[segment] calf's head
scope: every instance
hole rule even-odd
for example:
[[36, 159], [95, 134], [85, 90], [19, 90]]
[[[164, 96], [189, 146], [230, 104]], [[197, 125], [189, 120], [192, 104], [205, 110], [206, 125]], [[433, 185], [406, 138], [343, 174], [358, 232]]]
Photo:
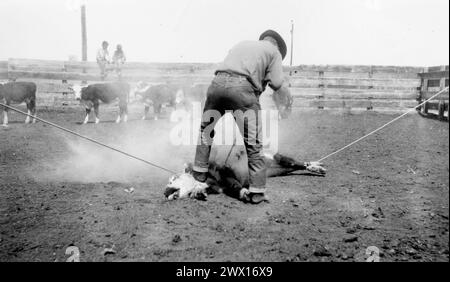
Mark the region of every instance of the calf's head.
[[131, 90], [130, 95], [133, 101], [142, 101], [143, 97], [142, 94], [147, 91], [150, 87], [151, 85], [148, 84], [142, 81], [139, 81], [133, 89]]
[[86, 87], [84, 87], [80, 85], [76, 84], [72, 86], [69, 89], [73, 91], [74, 93], [75, 99], [77, 100], [81, 100], [81, 98], [82, 90]]
[[191, 174], [187, 173], [182, 173], [172, 176], [169, 180], [169, 182], [166, 187], [164, 193], [165, 197], [169, 200], [173, 200], [185, 198], [194, 198], [202, 200], [205, 200], [207, 196], [206, 190], [208, 187], [207, 183], [202, 183], [195, 180], [195, 179]]

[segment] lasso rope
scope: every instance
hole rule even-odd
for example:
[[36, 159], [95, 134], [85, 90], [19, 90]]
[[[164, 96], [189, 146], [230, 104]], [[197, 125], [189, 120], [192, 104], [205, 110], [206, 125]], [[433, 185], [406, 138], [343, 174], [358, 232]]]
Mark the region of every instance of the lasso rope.
[[118, 149], [105, 144], [101, 142], [86, 136], [80, 134], [68, 129], [38, 117], [30, 115], [31, 114], [26, 113], [15, 108], [4, 104], [0, 102], [0, 106], [2, 106], [9, 109], [19, 113], [30, 117], [49, 125], [74, 135], [92, 142], [122, 154], [145, 163], [149, 165], [160, 169], [170, 173], [176, 174], [176, 172], [153, 163]]
[[[118, 149], [105, 144], [101, 142], [86, 136], [80, 134], [58, 125], [35, 116], [29, 114], [19, 110], [15, 108], [4, 104], [0, 102], [0, 105], [4, 107], [24, 115], [35, 119], [49, 125], [57, 128], [64, 131], [102, 146], [127, 156], [134, 159], [138, 160], [152, 166], [171, 173], [176, 174], [176, 172], [135, 156]], [[426, 100], [399, 116], [378, 128], [363, 136], [354, 141], [338, 150], [335, 151], [325, 156], [318, 160], [318, 163], [336, 154], [357, 143], [371, 135], [377, 132], [406, 115], [415, 110], [444, 92], [448, 91], [449, 87], [446, 87]], [[235, 145], [235, 139], [225, 161], [225, 163], [227, 162]]]
[[419, 107], [423, 105], [434, 98], [446, 91], [448, 91], [449, 87], [447, 87], [435, 94], [433, 96], [419, 104], [413, 108], [412, 108], [406, 112], [392, 120], [378, 128], [358, 139], [345, 146], [340, 149], [333, 152], [325, 156], [318, 160], [318, 162], [320, 162], [338, 153], [355, 144], [373, 134], [384, 128], [390, 124], [401, 118], [406, 115], [415, 110]]

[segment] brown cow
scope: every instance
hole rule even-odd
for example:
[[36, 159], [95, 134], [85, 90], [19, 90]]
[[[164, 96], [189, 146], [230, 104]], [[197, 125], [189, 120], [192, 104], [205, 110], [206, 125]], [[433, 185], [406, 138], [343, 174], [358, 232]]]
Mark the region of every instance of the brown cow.
[[[28, 110], [28, 114], [35, 117], [36, 111], [36, 91], [37, 87], [35, 83], [31, 82], [9, 82], [4, 84], [0, 84], [0, 101], [8, 106], [12, 104], [20, 104], [25, 102]], [[3, 120], [3, 126], [7, 127], [8, 123], [8, 108], [4, 108], [3, 111], [4, 115]], [[30, 116], [26, 116], [25, 123], [30, 123]], [[32, 122], [35, 123], [37, 119], [33, 118]]]
[[128, 108], [128, 103], [130, 88], [129, 84], [125, 82], [112, 82], [108, 83], [102, 83], [92, 84], [84, 87], [77, 85], [72, 86], [75, 96], [85, 108], [86, 112], [83, 124], [87, 123], [89, 119], [89, 115], [93, 106], [94, 110], [95, 118], [95, 123], [100, 123], [99, 114], [99, 107], [100, 101], [108, 105], [118, 100], [119, 106], [119, 114], [116, 123], [119, 123], [120, 121], [127, 122]]
[[162, 107], [164, 105], [176, 108], [177, 100], [177, 94], [181, 88], [177, 86], [172, 84], [162, 84], [150, 85], [143, 82], [139, 82], [134, 92], [134, 98], [144, 104], [144, 114], [142, 118], [143, 120], [147, 119], [150, 106], [151, 104], [153, 107], [154, 115], [154, 119], [157, 121], [161, 113]]

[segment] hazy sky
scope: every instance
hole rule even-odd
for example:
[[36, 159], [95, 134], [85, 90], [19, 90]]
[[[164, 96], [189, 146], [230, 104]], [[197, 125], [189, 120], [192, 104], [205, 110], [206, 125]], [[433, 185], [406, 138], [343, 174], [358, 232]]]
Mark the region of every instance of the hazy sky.
[[[278, 31], [290, 46], [290, 20], [295, 22], [293, 64], [368, 64], [425, 66], [449, 64], [449, 0], [144, 0], [86, 0], [88, 35], [88, 59], [93, 60], [102, 40], [109, 40], [111, 54], [117, 43], [122, 44], [129, 61], [162, 62], [220, 62], [233, 45], [241, 40], [256, 39], [263, 30], [271, 28]], [[81, 42], [79, 0], [0, 0], [0, 60], [11, 58], [27, 58], [67, 60], [71, 54], [81, 58]], [[289, 65], [289, 54], [284, 63]]]

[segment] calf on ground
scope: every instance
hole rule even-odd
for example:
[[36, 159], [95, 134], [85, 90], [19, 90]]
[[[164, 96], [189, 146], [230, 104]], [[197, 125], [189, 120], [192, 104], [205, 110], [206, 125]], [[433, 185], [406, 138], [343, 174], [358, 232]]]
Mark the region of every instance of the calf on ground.
[[130, 88], [129, 84], [124, 82], [112, 82], [110, 83], [99, 83], [86, 86], [75, 85], [71, 87], [74, 92], [76, 99], [80, 100], [80, 104], [83, 105], [86, 111], [83, 123], [84, 125], [88, 122], [91, 109], [94, 107], [95, 123], [100, 123], [99, 114], [99, 108], [100, 102], [108, 104], [118, 101], [119, 109], [119, 114], [115, 123], [119, 123], [120, 121], [127, 122], [128, 108], [128, 103]]
[[[0, 102], [1, 102], [9, 106], [12, 104], [20, 104], [24, 102], [26, 103], [28, 114], [33, 116], [32, 122], [35, 123], [36, 121], [35, 117], [36, 111], [36, 91], [37, 87], [35, 83], [31, 82], [9, 82], [4, 84], [0, 84]], [[0, 107], [5, 109], [3, 109], [3, 126], [8, 126], [8, 108], [4, 107]], [[26, 116], [25, 123], [30, 123], [30, 116]]]
[[[171, 177], [167, 186], [164, 192], [165, 197], [170, 200], [189, 197], [199, 199], [206, 199], [207, 194], [214, 194], [222, 192], [232, 197], [245, 201], [248, 194], [249, 181], [247, 157], [244, 146], [233, 146], [230, 150], [229, 146], [213, 146], [210, 157], [207, 183], [202, 183], [195, 181], [192, 175], [192, 164], [187, 165], [184, 172]], [[281, 154], [277, 153], [275, 155], [269, 154], [265, 154], [265, 161], [267, 172], [267, 177], [275, 177], [289, 174], [296, 171], [306, 171], [311, 174], [320, 176], [324, 176], [326, 171], [319, 162], [302, 162]]]

